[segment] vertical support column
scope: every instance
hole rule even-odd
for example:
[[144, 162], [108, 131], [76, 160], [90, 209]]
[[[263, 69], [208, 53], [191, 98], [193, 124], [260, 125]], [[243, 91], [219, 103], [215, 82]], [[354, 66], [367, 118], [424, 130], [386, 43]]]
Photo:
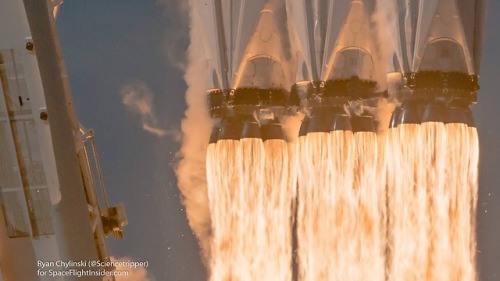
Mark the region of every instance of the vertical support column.
[[[76, 150], [74, 134], [78, 128], [78, 122], [74, 113], [73, 106], [56, 32], [54, 20], [46, 1], [32, 0], [24, 0], [25, 8], [34, 43], [38, 63], [46, 102], [48, 117], [53, 144], [61, 195], [61, 201], [53, 206], [54, 225], [61, 260], [94, 260], [98, 258], [91, 226], [82, 177]], [[102, 280], [98, 277], [87, 277], [82, 280]]]

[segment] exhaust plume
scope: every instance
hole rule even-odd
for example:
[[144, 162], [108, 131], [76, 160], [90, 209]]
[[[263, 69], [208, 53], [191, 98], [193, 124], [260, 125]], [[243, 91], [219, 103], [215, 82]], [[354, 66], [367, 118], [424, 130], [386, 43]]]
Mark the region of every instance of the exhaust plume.
[[[191, 41], [187, 53], [187, 64], [184, 78], [188, 86], [186, 96], [187, 109], [181, 125], [182, 135], [182, 143], [180, 151], [180, 160], [176, 170], [179, 188], [182, 194], [189, 224], [199, 241], [205, 264], [210, 256], [210, 242], [211, 224], [207, 193], [205, 157], [212, 124], [206, 105], [205, 91], [209, 82], [201, 78], [207, 76], [208, 64], [204, 55], [202, 24], [195, 10], [190, 8], [190, 35]], [[190, 2], [191, 7], [195, 4]]]

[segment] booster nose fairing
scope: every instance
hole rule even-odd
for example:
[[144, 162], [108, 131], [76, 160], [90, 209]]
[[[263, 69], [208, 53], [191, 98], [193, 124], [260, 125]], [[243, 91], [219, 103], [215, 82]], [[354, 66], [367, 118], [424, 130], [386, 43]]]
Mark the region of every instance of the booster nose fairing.
[[[327, 1], [291, 1], [287, 2], [294, 27], [295, 36], [298, 48], [298, 69], [295, 83], [291, 91], [291, 99], [299, 102], [300, 108], [307, 112], [306, 117], [311, 119], [309, 123], [308, 132], [327, 132], [336, 130], [373, 131], [373, 118], [368, 118], [370, 113], [363, 111], [360, 117], [351, 126], [349, 118], [352, 114], [346, 110], [347, 106], [352, 103], [364, 104], [366, 100], [375, 99], [384, 95], [378, 84], [381, 73], [378, 73], [380, 64], [374, 41], [374, 32], [370, 18], [374, 8], [363, 1]], [[370, 125], [363, 125], [366, 121]]]
[[408, 24], [406, 37], [402, 36], [400, 44], [407, 46], [407, 67], [403, 71], [407, 90], [397, 93], [396, 99], [402, 102], [402, 106], [394, 111], [392, 119], [397, 120], [394, 124], [392, 121], [390, 126], [407, 123], [404, 117], [398, 117], [402, 112], [406, 112], [406, 118], [411, 111], [411, 123], [432, 122], [455, 123], [462, 123], [472, 127], [475, 126], [469, 106], [477, 101], [479, 60], [480, 56], [482, 32], [480, 28], [484, 11], [484, 0], [462, 1], [430, 0], [428, 1], [415, 1], [406, 7], [406, 14], [402, 13], [406, 18], [414, 17]]
[[282, 129], [278, 119], [289, 110], [292, 105], [289, 101], [289, 91], [292, 81], [290, 70], [291, 65], [290, 43], [288, 37], [285, 4], [269, 3], [265, 1], [242, 1], [237, 3], [232, 1], [207, 1], [212, 9], [210, 14], [205, 14], [205, 23], [213, 23], [207, 26], [207, 30], [211, 30], [211, 62], [214, 74], [212, 83], [214, 88], [208, 91], [208, 99], [209, 113], [220, 125], [221, 137], [226, 137], [222, 132], [232, 127], [234, 131], [232, 137], [236, 139], [243, 138], [259, 138], [266, 139], [283, 138], [283, 134], [275, 132]]

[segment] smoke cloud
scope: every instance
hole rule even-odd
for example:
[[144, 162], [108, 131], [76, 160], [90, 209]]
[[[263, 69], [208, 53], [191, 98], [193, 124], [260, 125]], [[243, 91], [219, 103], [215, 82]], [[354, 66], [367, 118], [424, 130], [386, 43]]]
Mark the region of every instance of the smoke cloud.
[[302, 113], [297, 113], [297, 114], [290, 116], [283, 116], [280, 121], [287, 140], [289, 142], [294, 143], [298, 140], [299, 131], [302, 121], [304, 118], [304, 114]]
[[184, 78], [188, 87], [186, 94], [187, 109], [181, 125], [182, 135], [182, 143], [180, 153], [181, 158], [176, 169], [179, 188], [183, 196], [183, 202], [186, 207], [187, 218], [190, 226], [199, 240], [205, 263], [210, 259], [210, 241], [211, 225], [206, 182], [206, 152], [210, 133], [213, 123], [208, 113], [205, 95], [208, 83], [208, 64], [206, 59], [203, 39], [203, 25], [194, 8], [194, 2], [190, 0], [190, 22], [191, 26], [190, 33], [191, 41], [187, 53], [187, 64]]
[[169, 64], [181, 70], [186, 70], [186, 59], [185, 52], [189, 43], [189, 35], [188, 31], [189, 23], [189, 1], [167, 0], [157, 0], [156, 3], [164, 7], [164, 12], [167, 16], [168, 19], [175, 19], [179, 22], [175, 24], [164, 26], [166, 35], [163, 39], [164, 43], [162, 46], [163, 48], [163, 52], [167, 59]]
[[176, 133], [174, 132], [168, 132], [158, 127], [158, 123], [153, 110], [153, 93], [144, 82], [136, 80], [125, 85], [121, 88], [122, 102], [128, 110], [137, 115], [140, 116], [142, 124], [142, 128], [147, 132], [160, 137], [165, 137], [167, 134], [175, 137]]
[[[395, 96], [396, 90], [400, 85], [400, 77], [399, 71], [403, 71], [403, 60], [401, 56], [400, 38], [400, 34], [398, 26], [398, 8], [395, 0], [377, 0], [374, 12], [371, 19], [376, 29], [376, 43], [379, 56], [379, 60], [382, 64], [379, 70], [380, 76], [379, 82], [384, 88], [379, 90], [387, 90], [389, 95], [389, 100], [392, 101]], [[379, 122], [379, 133], [386, 130], [394, 108], [394, 104], [384, 99], [379, 100], [374, 114]], [[386, 73], [390, 73], [398, 71], [398, 77], [390, 77]], [[392, 61], [396, 56], [397, 62]]]
[[[384, 75], [389, 72], [393, 72], [397, 70], [403, 70], [403, 63], [401, 55], [401, 51], [399, 34], [400, 34], [398, 26], [399, 26], [398, 20], [399, 18], [397, 5], [395, 0], [377, 0], [375, 10], [371, 18], [372, 21], [376, 29], [376, 42], [380, 61], [383, 63], [383, 68], [381, 72]], [[395, 66], [393, 59], [396, 55], [397, 61]], [[381, 80], [385, 81], [385, 76]]]
[[[155, 281], [155, 279], [148, 274], [147, 270], [143, 267], [138, 267], [134, 268], [117, 266], [115, 270], [118, 271], [126, 272], [129, 274], [126, 276], [116, 276], [116, 281]], [[132, 261], [132, 259], [128, 257], [124, 257], [120, 258], [111, 257], [112, 262], [113, 261], [124, 262]]]

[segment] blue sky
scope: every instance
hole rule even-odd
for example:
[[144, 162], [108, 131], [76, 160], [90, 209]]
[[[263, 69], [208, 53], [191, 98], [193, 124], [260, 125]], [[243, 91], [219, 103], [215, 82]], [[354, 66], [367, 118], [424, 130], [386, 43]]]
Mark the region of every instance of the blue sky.
[[182, 18], [151, 1], [75, 1], [69, 0], [64, 2], [57, 20], [58, 29], [78, 115], [82, 124], [95, 130], [97, 144], [109, 198], [112, 203], [124, 202], [130, 224], [125, 228], [125, 237], [121, 240], [107, 239], [108, 247], [112, 256], [128, 256], [135, 260], [150, 260], [149, 271], [159, 280], [205, 280], [205, 273], [198, 254], [197, 244], [186, 222], [184, 209], [180, 201], [173, 167], [179, 144], [169, 137], [159, 138], [142, 130], [141, 118], [126, 109], [122, 102], [121, 90], [123, 86], [140, 81], [147, 85], [153, 94], [153, 109], [157, 116], [158, 126], [167, 130], [179, 130], [182, 116], [185, 109], [184, 94], [186, 87], [181, 69], [172, 66], [183, 61], [170, 59], [168, 54], [183, 53], [188, 44], [187, 26], [182, 26]]
[[[121, 90], [124, 86], [138, 82], [146, 84], [152, 94], [157, 127], [174, 133], [178, 131], [185, 107], [184, 94], [186, 88], [181, 67], [184, 54], [189, 42], [185, 11], [178, 8], [183, 1], [165, 1], [169, 5], [162, 5], [155, 1], [119, 0], [65, 0], [57, 21], [58, 29], [78, 115], [83, 125], [95, 130], [97, 144], [109, 196], [111, 203], [125, 203], [129, 221], [123, 240], [107, 239], [108, 248], [112, 256], [127, 256], [135, 260], [150, 260], [149, 272], [159, 280], [206, 280], [206, 274], [199, 257], [196, 241], [187, 224], [173, 169], [179, 144], [171, 137], [160, 138], [143, 130], [141, 117], [126, 109], [122, 102]], [[500, 1], [489, 1], [480, 83], [479, 103], [473, 108], [480, 135], [481, 149], [480, 191], [478, 217], [479, 268], [481, 280], [491, 281], [500, 279], [500, 170], [500, 128], [499, 124], [500, 88], [500, 38], [498, 28], [500, 24]]]

